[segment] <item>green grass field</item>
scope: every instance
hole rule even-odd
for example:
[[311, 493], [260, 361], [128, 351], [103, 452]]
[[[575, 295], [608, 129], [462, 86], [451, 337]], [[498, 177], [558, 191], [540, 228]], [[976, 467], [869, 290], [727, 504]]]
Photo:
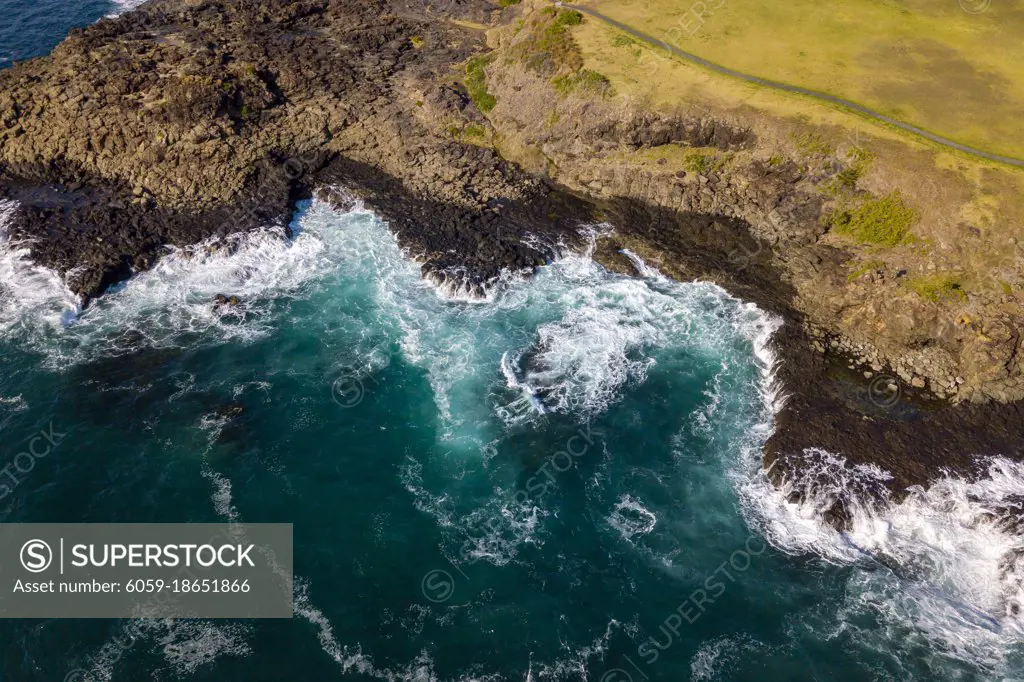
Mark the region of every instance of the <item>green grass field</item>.
[[784, 2], [745, 0], [599, 0], [586, 4], [615, 19], [707, 59], [742, 72], [839, 96], [964, 144], [995, 153], [1024, 159], [1024, 0], [949, 0], [791, 0]]
[[[608, 117], [640, 112], [719, 122], [752, 131], [753, 145], [734, 152], [672, 144], [619, 153], [622, 159], [605, 156], [604, 161], [662, 173], [671, 168], [699, 174], [755, 159], [770, 165], [794, 161], [812, 182], [822, 164], [842, 164], [845, 168], [818, 188], [827, 205], [822, 220], [830, 228], [823, 240], [850, 253], [850, 278], [866, 273], [869, 263], [896, 263], [917, 275], [906, 283], [909, 290], [930, 301], [961, 301], [965, 291], [1005, 297], [1022, 290], [1019, 251], [1024, 238], [1024, 169], [947, 147], [830, 102], [753, 83], [705, 68], [628, 34], [598, 18], [587, 16], [558, 33], [559, 41], [549, 45], [555, 11], [547, 0], [524, 0], [521, 19], [488, 35], [493, 45], [505, 45], [498, 60], [539, 73], [553, 86], [549, 98], [535, 101], [550, 122], [600, 99]], [[678, 4], [655, 0], [649, 5], [597, 3], [593, 9], [646, 33], [668, 39], [682, 49], [736, 70], [844, 97], [977, 149], [1024, 159], [1024, 120], [1019, 115], [1024, 96], [971, 101], [972, 110], [1004, 125], [1001, 136], [995, 127], [958, 125], [954, 88], [976, 88], [985, 97], [985, 78], [950, 86], [935, 81], [936, 95], [907, 90], [884, 100], [870, 97], [881, 84], [912, 77], [913, 67], [899, 63], [883, 75], [869, 69], [811, 69], [809, 60], [801, 78], [793, 74], [804, 61], [787, 57], [814, 50], [831, 54], [859, 54], [885, 40], [886, 30], [852, 29], [832, 40], [803, 35], [811, 29], [788, 25], [772, 27], [755, 15], [774, 12], [749, 0], [703, 0], [704, 8], [723, 3], [689, 38], [680, 30], [669, 32], [686, 10], [668, 14]], [[850, 0], [832, 7], [865, 6], [864, 16], [887, 16], [897, 24], [886, 29], [894, 34], [926, 21], [890, 4]], [[992, 28], [1008, 46], [1002, 53], [1003, 79], [1018, 93], [1024, 73], [1014, 73], [1012, 55], [1022, 52], [1000, 25]], [[538, 169], [549, 170], [550, 158], [513, 145], [515, 134], [499, 142], [502, 153]], [[927, 20], [958, 28], [979, 18], [954, 5], [954, 11]], [[729, 32], [732, 24], [742, 9], [747, 11], [748, 30], [735, 41]], [[712, 29], [718, 20], [723, 34], [714, 40]], [[575, 98], [564, 112], [550, 109]], [[777, 17], [788, 16], [794, 7], [778, 9]], [[828, 88], [812, 77], [831, 78]], [[967, 39], [954, 33], [964, 51]], [[832, 31], [839, 19], [830, 15]]]

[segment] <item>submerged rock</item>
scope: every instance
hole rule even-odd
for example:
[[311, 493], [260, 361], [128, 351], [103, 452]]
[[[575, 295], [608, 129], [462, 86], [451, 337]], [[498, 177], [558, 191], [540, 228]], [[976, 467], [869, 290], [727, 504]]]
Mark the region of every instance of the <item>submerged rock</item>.
[[217, 410], [217, 415], [227, 418], [234, 418], [243, 414], [246, 410], [244, 405], [237, 403], [232, 403], [221, 406]]

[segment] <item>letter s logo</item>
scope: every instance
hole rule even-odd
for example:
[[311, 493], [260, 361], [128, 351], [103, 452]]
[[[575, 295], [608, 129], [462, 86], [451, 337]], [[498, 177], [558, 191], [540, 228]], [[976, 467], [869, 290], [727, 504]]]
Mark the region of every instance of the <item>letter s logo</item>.
[[41, 540], [35, 539], [27, 542], [23, 545], [20, 554], [20, 559], [23, 566], [26, 570], [32, 573], [39, 573], [46, 570], [52, 562], [52, 551], [48, 544]]

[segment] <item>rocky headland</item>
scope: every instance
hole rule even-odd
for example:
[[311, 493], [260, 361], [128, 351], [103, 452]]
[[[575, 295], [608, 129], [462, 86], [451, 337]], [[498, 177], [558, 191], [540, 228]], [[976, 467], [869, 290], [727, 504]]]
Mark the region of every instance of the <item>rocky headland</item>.
[[[578, 18], [541, 5], [500, 7], [481, 0], [434, 3], [417, 0], [151, 0], [137, 10], [72, 33], [52, 54], [0, 72], [0, 197], [18, 201], [11, 239], [30, 242], [32, 259], [58, 272], [86, 304], [111, 285], [153, 265], [168, 245], [188, 245], [267, 225], [286, 225], [295, 201], [315, 191], [341, 206], [355, 195], [384, 217], [402, 245], [423, 264], [424, 276], [474, 295], [504, 268], [529, 269], [546, 263], [561, 245], [579, 241], [579, 225], [604, 221], [615, 229], [599, 239], [597, 258], [610, 269], [631, 271], [620, 249], [629, 248], [674, 278], [710, 280], [778, 315], [785, 322], [774, 340], [785, 401], [764, 460], [775, 482], [805, 480], [809, 447], [842, 454], [852, 464], [874, 463], [893, 475], [877, 493], [898, 499], [910, 485], [927, 484], [947, 471], [975, 476], [980, 455], [1018, 456], [1024, 435], [1024, 368], [1020, 365], [1022, 308], [1015, 293], [966, 292], [956, 285], [922, 297], [906, 287], [925, 257], [909, 239], [891, 245], [899, 257], [872, 258], [864, 246], [843, 241], [835, 206], [842, 200], [868, 202], [873, 194], [858, 185], [860, 159], [807, 145], [800, 153], [768, 155], [757, 126], [686, 111], [663, 113], [617, 99], [605, 79], [586, 70], [570, 34]], [[838, 498], [826, 515], [838, 525], [846, 518], [845, 500]], [[1022, 275], [1016, 259], [1000, 272], [1001, 281]]]

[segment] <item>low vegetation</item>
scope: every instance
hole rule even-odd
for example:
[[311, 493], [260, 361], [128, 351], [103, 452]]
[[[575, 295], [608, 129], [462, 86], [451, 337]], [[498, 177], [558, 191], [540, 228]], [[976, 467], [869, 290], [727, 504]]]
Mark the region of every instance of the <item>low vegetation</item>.
[[810, 132], [805, 132], [792, 135], [793, 141], [799, 151], [806, 156], [829, 156], [834, 152], [833, 148], [818, 135]]
[[691, 151], [686, 154], [683, 160], [683, 167], [688, 172], [703, 175], [721, 170], [726, 164], [729, 158], [727, 155], [714, 152], [696, 151]]
[[905, 204], [898, 190], [879, 198], [863, 201], [860, 205], [852, 208], [842, 207], [834, 209], [828, 217], [828, 224], [833, 231], [862, 243], [891, 247], [910, 242], [913, 238], [910, 229], [915, 217], [913, 210]]
[[860, 263], [858, 267], [847, 276], [847, 281], [853, 281], [870, 272], [884, 268], [886, 265], [885, 261], [879, 260], [870, 260], [866, 262]]
[[571, 74], [558, 76], [551, 80], [558, 94], [565, 96], [574, 92], [584, 95], [602, 97], [607, 95], [611, 88], [609, 80], [603, 75], [595, 71], [584, 69]]
[[578, 25], [582, 22], [582, 14], [572, 10], [557, 10], [552, 7], [548, 7], [532, 16], [528, 25], [529, 30], [523, 32], [524, 38], [515, 44], [510, 53], [511, 57], [533, 70], [546, 75], [553, 75], [566, 68], [575, 72], [583, 67], [582, 55], [571, 34], [570, 27]]
[[462, 131], [462, 136], [465, 138], [475, 140], [480, 140], [486, 137], [486, 131], [484, 127], [474, 123], [470, 123], [465, 126]]
[[480, 145], [486, 145], [488, 140], [487, 130], [484, 126], [474, 123], [466, 123], [461, 125], [457, 123], [451, 123], [446, 128], [448, 134], [453, 138], [468, 143]]
[[905, 282], [905, 286], [927, 300], [934, 302], [940, 302], [950, 300], [961, 300], [966, 299], [966, 294], [960, 281], [956, 276], [945, 274], [937, 274], [910, 278]]
[[490, 55], [480, 55], [467, 61], [465, 83], [470, 99], [482, 113], [489, 113], [497, 104], [496, 98], [487, 90], [486, 75], [485, 71], [486, 67], [494, 58]]
[[559, 33], [565, 31], [567, 27], [581, 24], [583, 17], [580, 12], [573, 10], [560, 10], [555, 15], [555, 19], [551, 27], [547, 31], [554, 33]]

